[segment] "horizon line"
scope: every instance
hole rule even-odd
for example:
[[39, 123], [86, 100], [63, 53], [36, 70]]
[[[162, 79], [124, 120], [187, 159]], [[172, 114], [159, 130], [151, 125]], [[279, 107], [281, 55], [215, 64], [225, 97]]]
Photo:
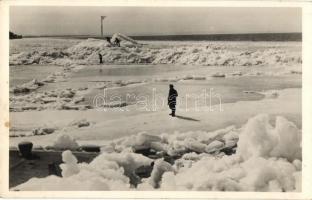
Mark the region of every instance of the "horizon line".
[[[247, 35], [266, 34], [302, 34], [302, 32], [258, 32], [252, 33], [249, 32], [245, 33], [215, 33], [209, 34], [211, 33], [205, 34], [206, 33], [190, 34], [158, 34], [152, 35], [154, 34], [140, 35], [134, 35], [130, 34], [126, 36], [135, 37], [150, 37], [169, 36], [205, 36], [212, 35], [210, 36], [219, 35]], [[101, 35], [99, 34], [47, 34], [35, 35], [31, 35], [25, 34], [25, 35], [18, 33], [24, 37], [49, 37], [49, 36], [53, 37], [72, 36], [90, 36], [101, 37]], [[102, 36], [105, 37], [113, 35], [114, 34], [106, 34]]]

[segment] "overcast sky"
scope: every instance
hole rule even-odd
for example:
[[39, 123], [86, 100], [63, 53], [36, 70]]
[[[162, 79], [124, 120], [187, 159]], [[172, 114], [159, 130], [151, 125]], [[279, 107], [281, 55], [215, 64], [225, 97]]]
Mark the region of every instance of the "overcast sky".
[[61, 35], [65, 34], [76, 35], [100, 35], [100, 16], [103, 15], [107, 16], [104, 21], [104, 34], [110, 34], [118, 32], [128, 35], [157, 35], [180, 34], [204, 34], [227, 33], [257, 33], [292, 32], [301, 32], [301, 8], [214, 8], [189, 8], [125, 7], [48, 7], [30, 6], [16, 7], [10, 7], [10, 30], [18, 34], [27, 35]]

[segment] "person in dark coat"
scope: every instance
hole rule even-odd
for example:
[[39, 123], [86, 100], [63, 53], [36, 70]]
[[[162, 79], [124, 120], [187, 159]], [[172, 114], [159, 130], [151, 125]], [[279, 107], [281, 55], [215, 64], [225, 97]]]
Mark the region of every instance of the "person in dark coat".
[[120, 40], [117, 38], [116, 37], [114, 42], [116, 46], [117, 45], [119, 48], [120, 46]]
[[168, 105], [172, 112], [170, 115], [172, 115], [173, 118], [175, 116], [176, 106], [176, 99], [178, 95], [177, 91], [175, 90], [173, 85], [171, 83], [169, 86], [168, 104]]
[[110, 44], [112, 44], [111, 41], [111, 37], [106, 37], [106, 41]]
[[98, 52], [100, 63], [101, 65], [103, 63], [102, 59], [102, 55], [99, 53]]

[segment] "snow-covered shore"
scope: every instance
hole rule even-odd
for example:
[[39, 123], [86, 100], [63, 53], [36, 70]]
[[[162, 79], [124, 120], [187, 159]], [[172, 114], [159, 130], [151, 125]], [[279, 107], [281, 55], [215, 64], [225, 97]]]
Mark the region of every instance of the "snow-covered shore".
[[[260, 49], [258, 43], [243, 42], [239, 43], [235, 42], [215, 42], [189, 43], [177, 42], [170, 44], [170, 42], [160, 48], [152, 44], [148, 44], [140, 46], [135, 46], [131, 44], [125, 44], [120, 47], [112, 47], [109, 43], [104, 40], [93, 39], [91, 38], [77, 43], [77, 41], [70, 43], [73, 46], [66, 46], [59, 44], [62, 48], [31, 48], [20, 51], [13, 49], [10, 55], [10, 65], [43, 64], [66, 65], [79, 64], [83, 65], [98, 64], [98, 54], [102, 53], [104, 64], [168, 64], [191, 65], [218, 66], [228, 66], [283, 65], [300, 65], [302, 61], [300, 52], [293, 50], [289, 51], [288, 47], [283, 45], [274, 43], [265, 48], [262, 47], [260, 42]], [[300, 42], [294, 46], [300, 49]], [[41, 47], [43, 45], [37, 44]]]
[[[43, 178], [34, 178], [12, 189], [17, 190], [189, 190], [224, 191], [263, 191], [286, 192], [301, 191], [301, 126], [301, 43], [213, 42], [148, 42], [141, 46], [135, 46], [124, 43], [120, 48], [110, 46], [106, 41], [92, 39], [75, 41], [36, 39], [22, 39], [11, 46], [10, 63], [13, 67], [59, 65], [58, 70], [39, 80], [34, 80], [10, 87], [10, 148], [16, 148], [19, 142], [27, 140], [33, 143], [35, 149], [63, 151], [62, 177], [50, 176]], [[89, 102], [99, 95], [103, 89], [110, 88], [112, 95], [133, 94], [137, 96], [150, 97], [154, 88], [162, 95], [167, 95], [169, 83], [173, 83], [179, 92], [178, 100], [185, 101], [184, 96], [190, 94], [199, 95], [203, 89], [214, 88], [220, 95], [220, 104], [213, 102], [209, 107], [205, 104], [193, 109], [194, 105], [190, 104], [190, 110], [178, 107], [175, 119], [168, 115], [167, 105], [155, 110], [138, 110], [135, 104], [110, 102], [99, 107], [93, 105]], [[98, 145], [101, 149], [101, 154], [90, 163], [78, 163], [71, 151], [80, 151], [83, 145]], [[134, 172], [142, 167], [153, 169], [148, 177], [142, 178]], [[142, 154], [141, 150], [153, 150], [154, 158]], [[104, 65], [98, 65], [98, 52], [103, 55]]]
[[[247, 123], [240, 128], [230, 127], [212, 132], [196, 132], [178, 133], [171, 135], [163, 134], [159, 136], [140, 134], [133, 137], [127, 137], [116, 142], [110, 143], [110, 148], [106, 146], [101, 154], [89, 164], [83, 163], [77, 163], [77, 159], [68, 151], [63, 151], [62, 177], [50, 176], [43, 178], [34, 178], [12, 189], [17, 190], [101, 190], [180, 190], [237, 191], [271, 191], [278, 192], [301, 191], [301, 132], [295, 124], [280, 116], [276, 117], [275, 126], [271, 125], [268, 115], [263, 114], [250, 118]], [[141, 147], [153, 149], [159, 154], [165, 154], [179, 157], [171, 164], [162, 158], [154, 160], [134, 152]], [[148, 178], [140, 179], [134, 171], [140, 167], [153, 165], [152, 172]], [[225, 146], [234, 147], [237, 142], [236, 154], [226, 155], [217, 151]]]

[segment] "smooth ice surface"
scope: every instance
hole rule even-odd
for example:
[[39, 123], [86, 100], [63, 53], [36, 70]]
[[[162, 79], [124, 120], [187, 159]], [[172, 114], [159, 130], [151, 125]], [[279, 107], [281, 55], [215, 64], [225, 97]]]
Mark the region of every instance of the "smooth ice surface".
[[[137, 112], [131, 111], [127, 112], [105, 111], [98, 111], [93, 109], [82, 111], [71, 110], [59, 111], [42, 111], [14, 112], [10, 115], [12, 123], [11, 134], [21, 135], [33, 130], [46, 124], [57, 129], [51, 134], [41, 136], [32, 136], [28, 138], [37, 145], [41, 145], [43, 147], [52, 146], [57, 134], [64, 132], [60, 130], [65, 129], [67, 134], [74, 138], [80, 144], [96, 144], [101, 146], [110, 140], [132, 135], [144, 131], [151, 135], [159, 135], [164, 132], [173, 134], [175, 131], [184, 132], [197, 130], [210, 131], [223, 128], [232, 125], [240, 126], [245, 123], [250, 118], [258, 114], [259, 110], [272, 116], [281, 115], [295, 123], [297, 127], [301, 128], [301, 89], [287, 89], [279, 91], [279, 96], [276, 98], [270, 98], [259, 101], [242, 101], [234, 103], [222, 104], [223, 112], [218, 112], [219, 105], [212, 107], [215, 111], [208, 112], [189, 111], [187, 112], [179, 111], [178, 115], [198, 120], [194, 121], [181, 118], [172, 119], [166, 111], [150, 112]], [[80, 128], [71, 126], [73, 120], [78, 121], [85, 119], [93, 123], [89, 126]], [[10, 137], [10, 146], [17, 146], [18, 142], [25, 140], [25, 137]]]

